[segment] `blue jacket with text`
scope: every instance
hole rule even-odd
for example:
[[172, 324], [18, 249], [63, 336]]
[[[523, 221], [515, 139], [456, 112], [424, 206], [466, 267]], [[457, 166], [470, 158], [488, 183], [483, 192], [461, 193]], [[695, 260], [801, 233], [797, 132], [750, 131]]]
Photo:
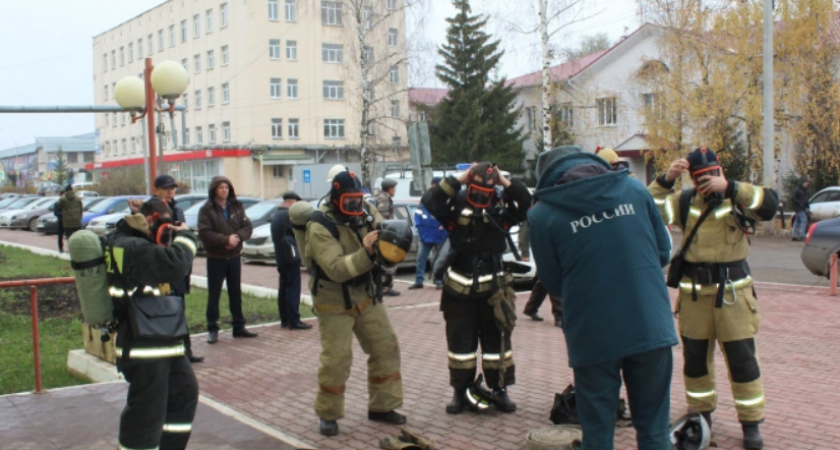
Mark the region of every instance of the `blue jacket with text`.
[[628, 170], [614, 171], [606, 162], [593, 154], [577, 153], [564, 156], [550, 164], [539, 181], [536, 192], [536, 203], [528, 213], [532, 252], [540, 273], [540, 279], [549, 293], [562, 298], [564, 328], [570, 366], [574, 368], [601, 363], [677, 344], [669, 295], [662, 270], [669, 262], [670, 244], [663, 222], [653, 199], [642, 183], [628, 176]]

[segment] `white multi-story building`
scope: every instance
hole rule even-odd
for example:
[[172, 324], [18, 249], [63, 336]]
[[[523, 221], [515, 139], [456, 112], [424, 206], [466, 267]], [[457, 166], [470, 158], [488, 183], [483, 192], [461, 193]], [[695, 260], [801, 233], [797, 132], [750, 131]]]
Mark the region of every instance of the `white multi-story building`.
[[[184, 128], [180, 117], [176, 117], [174, 131], [166, 115], [161, 116], [165, 127], [162, 170], [199, 191], [207, 190], [211, 177], [222, 174], [230, 178], [239, 193], [273, 198], [287, 189], [303, 188], [302, 167], [338, 161], [359, 161], [362, 100], [361, 54], [370, 61], [371, 117], [375, 117], [367, 143], [381, 154], [393, 157], [407, 147], [404, 119], [408, 111], [405, 16], [400, 0], [371, 0], [363, 11], [367, 22], [360, 26], [354, 15], [356, 0], [313, 1], [295, 0], [170, 0], [93, 38], [95, 105], [114, 105], [114, 85], [125, 76], [143, 76], [146, 57], [156, 62], [171, 60], [182, 63], [190, 77], [189, 87], [177, 103], [187, 106]], [[143, 122], [132, 124], [127, 112], [97, 115], [101, 153], [90, 167], [99, 177], [118, 167], [142, 166], [146, 148]], [[359, 26], [365, 36], [364, 52], [359, 49]]]

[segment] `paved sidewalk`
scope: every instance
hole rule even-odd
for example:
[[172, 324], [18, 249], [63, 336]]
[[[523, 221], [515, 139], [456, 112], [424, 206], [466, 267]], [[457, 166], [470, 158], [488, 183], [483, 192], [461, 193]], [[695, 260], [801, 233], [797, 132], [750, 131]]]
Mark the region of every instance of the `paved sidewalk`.
[[[572, 381], [562, 331], [548, 322], [538, 323], [521, 317], [513, 336], [514, 358], [517, 364], [517, 383], [510, 391], [520, 410], [511, 415], [492, 411], [481, 414], [446, 415], [443, 407], [450, 399], [443, 317], [437, 307], [440, 291], [428, 288], [417, 291], [404, 291], [402, 297], [386, 298], [390, 317], [400, 339], [405, 397], [403, 412], [409, 416], [409, 427], [437, 440], [444, 449], [522, 449], [527, 432], [550, 423], [547, 418], [555, 392], [560, 392]], [[376, 449], [378, 440], [397, 433], [399, 428], [370, 422], [366, 419], [367, 389], [364, 354], [354, 340], [355, 363], [347, 387], [347, 412], [338, 437], [326, 438], [320, 435], [312, 405], [316, 390], [320, 347], [318, 331], [287, 331], [275, 325], [260, 327], [260, 338], [234, 341], [229, 332], [222, 333], [217, 345], [208, 346], [200, 336], [193, 339], [197, 353], [206, 356], [206, 363], [194, 366], [204, 395], [320, 449]], [[840, 392], [836, 385], [840, 371], [840, 325], [840, 297], [829, 297], [828, 289], [763, 283], [756, 285], [763, 323], [757, 339], [767, 399], [767, 421], [762, 428], [767, 450], [840, 450]], [[714, 419], [720, 450], [741, 449], [741, 430], [737, 421], [723, 357], [718, 350], [716, 362], [720, 403]], [[681, 348], [676, 347], [671, 418], [676, 418], [685, 412]], [[276, 287], [275, 268], [249, 266], [247, 283]], [[616, 435], [616, 450], [636, 449], [633, 429], [619, 429]], [[0, 446], [6, 445], [6, 435], [0, 410]], [[550, 319], [548, 301], [540, 313]], [[519, 295], [519, 310], [524, 304], [527, 295]], [[28, 233], [0, 233], [0, 239], [5, 240], [7, 234], [29, 235]], [[201, 271], [204, 263], [196, 261], [196, 273]], [[31, 237], [21, 244], [37, 245]]]
[[[42, 394], [31, 394], [0, 396], [0, 450], [50, 450], [57, 449], [80, 450], [114, 450], [118, 445], [119, 416], [126, 402], [127, 383], [119, 382], [74, 387], [52, 391]], [[231, 418], [199, 402], [193, 430], [188, 448], [192, 450], [289, 450], [293, 448], [276, 439]]]

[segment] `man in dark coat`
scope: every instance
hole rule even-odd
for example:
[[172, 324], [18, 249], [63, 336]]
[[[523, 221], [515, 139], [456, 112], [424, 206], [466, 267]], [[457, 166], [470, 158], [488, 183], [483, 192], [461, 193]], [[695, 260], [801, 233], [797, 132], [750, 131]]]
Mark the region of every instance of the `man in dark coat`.
[[795, 224], [793, 225], [792, 236], [792, 241], [803, 241], [806, 235], [808, 220], [807, 213], [809, 209], [809, 199], [808, 190], [810, 182], [807, 176], [802, 176], [799, 180], [797, 187], [794, 191], [791, 198], [795, 215]]
[[300, 271], [301, 259], [299, 247], [295, 239], [292, 225], [289, 215], [289, 208], [302, 198], [294, 192], [290, 191], [283, 195], [284, 204], [273, 215], [270, 227], [272, 240], [274, 244], [276, 265], [279, 276], [278, 307], [281, 320], [281, 327], [293, 330], [302, 330], [311, 329], [312, 325], [301, 323], [299, 310], [301, 291], [301, 276]]

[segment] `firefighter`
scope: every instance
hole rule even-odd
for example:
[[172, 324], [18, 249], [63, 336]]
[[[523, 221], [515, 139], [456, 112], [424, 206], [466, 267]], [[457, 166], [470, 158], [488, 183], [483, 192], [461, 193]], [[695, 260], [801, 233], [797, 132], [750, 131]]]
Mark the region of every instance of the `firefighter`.
[[510, 333], [502, 333], [497, 323], [493, 306], [489, 303], [500, 291], [507, 292], [511, 279], [502, 266], [502, 256], [508, 245], [513, 245], [507, 230], [526, 219], [532, 199], [528, 189], [520, 182], [507, 180], [493, 163], [483, 162], [474, 165], [457, 177], [451, 175], [424, 193], [421, 203], [449, 232], [450, 245], [455, 253], [451, 265], [446, 272], [440, 306], [446, 322], [450, 384], [454, 389], [453, 401], [445, 407], [448, 414], [462, 413], [467, 405], [466, 392], [477, 376], [477, 345], [481, 342], [483, 374], [496, 399], [496, 407], [503, 412], [515, 412], [516, 404], [509, 398], [506, 387], [515, 383], [515, 368], [512, 356]]
[[[109, 289], [113, 302], [118, 332], [116, 344], [117, 367], [129, 384], [127, 404], [121, 415], [119, 435], [120, 449], [148, 449], [152, 448], [183, 449], [187, 447], [198, 398], [198, 384], [186, 354], [183, 339], [187, 332], [183, 300], [169, 292], [169, 286], [182, 282], [189, 272], [197, 249], [197, 240], [185, 224], [175, 226], [168, 206], [158, 198], [154, 197], [139, 207], [139, 214], [126, 215], [109, 238], [105, 250]], [[145, 315], [142, 311], [153, 311], [158, 314]]]
[[[726, 359], [735, 405], [744, 435], [744, 449], [753, 450], [764, 448], [758, 425], [763, 422], [765, 401], [755, 339], [759, 326], [759, 313], [752, 279], [746, 260], [749, 253], [748, 229], [758, 221], [771, 221], [778, 209], [778, 196], [772, 189], [727, 179], [714, 152], [704, 147], [690, 153], [687, 158], [674, 161], [666, 174], [660, 176], [649, 185], [648, 189], [655, 199], [667, 224], [682, 227], [684, 260], [680, 274], [673, 273], [675, 264], [671, 263], [674, 280], [679, 280], [679, 294], [675, 308], [679, 321], [679, 329], [683, 344], [686, 397], [690, 408], [701, 413], [711, 426], [711, 415], [718, 404], [714, 367], [715, 340], [719, 344]], [[696, 188], [682, 193], [669, 195], [670, 191], [683, 172], [688, 172]], [[687, 238], [696, 233], [689, 243]]]
[[354, 333], [364, 351], [368, 356], [368, 419], [391, 424], [405, 424], [407, 418], [394, 410], [402, 406], [403, 394], [400, 367], [400, 352], [397, 337], [391, 325], [384, 306], [376, 297], [375, 243], [379, 232], [373, 229], [381, 222], [381, 217], [374, 207], [366, 211], [360, 182], [352, 172], [343, 171], [335, 175], [327, 203], [320, 206], [306, 226], [304, 255], [313, 259], [313, 275], [309, 281], [322, 344], [318, 377], [319, 387], [313, 408], [320, 419], [320, 434], [331, 436], [338, 433], [337, 420], [344, 416], [344, 393], [352, 362], [352, 337]]

